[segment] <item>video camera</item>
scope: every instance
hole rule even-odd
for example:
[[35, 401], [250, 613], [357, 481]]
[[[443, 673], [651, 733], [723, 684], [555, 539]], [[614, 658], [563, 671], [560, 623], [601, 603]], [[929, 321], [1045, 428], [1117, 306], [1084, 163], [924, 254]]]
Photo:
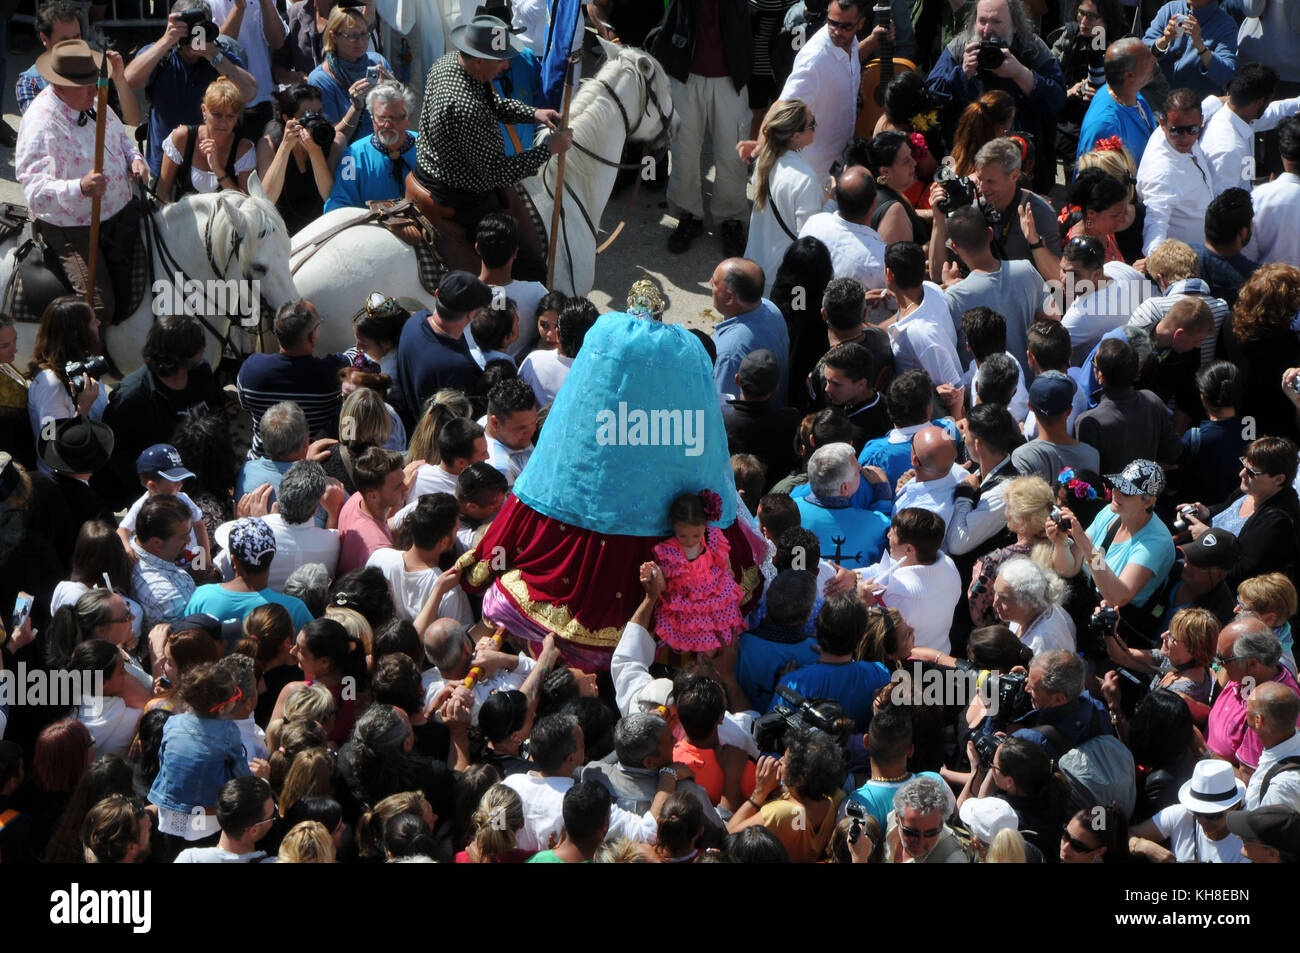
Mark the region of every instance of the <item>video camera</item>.
[[791, 736], [814, 730], [819, 730], [838, 738], [840, 733], [836, 718], [797, 692], [785, 686], [778, 685], [775, 692], [784, 701], [754, 722], [752, 733], [760, 753], [782, 755], [788, 746], [788, 740]]

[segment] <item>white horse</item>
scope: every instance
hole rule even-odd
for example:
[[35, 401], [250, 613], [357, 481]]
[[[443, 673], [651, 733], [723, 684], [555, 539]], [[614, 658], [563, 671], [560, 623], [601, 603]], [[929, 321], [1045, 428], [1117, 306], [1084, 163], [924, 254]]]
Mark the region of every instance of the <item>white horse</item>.
[[[595, 77], [583, 82], [573, 98], [569, 123], [575, 143], [595, 154], [595, 158], [576, 147], [567, 153], [562, 226], [557, 241], [554, 289], [584, 296], [593, 288], [597, 239], [586, 219], [596, 228], [612, 190], [625, 142], [653, 142], [667, 138], [675, 121], [667, 76], [657, 61], [643, 51], [605, 44], [608, 60]], [[419, 300], [432, 309], [432, 297], [418, 282], [415, 251], [381, 227], [367, 225], [348, 229], [327, 240], [293, 275], [302, 297], [314, 303], [322, 316], [321, 349], [328, 352], [344, 350], [354, 344], [350, 321], [372, 291]], [[551, 225], [556, 160], [554, 156], [539, 173], [523, 182], [548, 231]], [[294, 236], [294, 265], [302, 261], [308, 242], [351, 218], [364, 217], [360, 209], [339, 209], [326, 214]]]
[[[118, 324], [100, 329], [105, 351], [123, 377], [141, 365], [144, 340], [156, 316], [181, 311], [202, 316], [207, 325], [207, 359], [215, 368], [224, 338], [256, 347], [263, 303], [273, 311], [298, 297], [288, 266], [290, 240], [282, 219], [272, 203], [265, 197], [255, 172], [249, 179], [250, 195], [232, 191], [187, 196], [156, 212], [159, 241], [153, 249], [153, 284], [134, 313]], [[19, 357], [15, 365], [24, 368], [33, 350], [38, 325], [22, 322], [17, 325]], [[6, 286], [13, 263], [14, 242], [0, 248], [0, 289]], [[269, 325], [262, 326], [261, 344], [272, 351], [277, 345]]]

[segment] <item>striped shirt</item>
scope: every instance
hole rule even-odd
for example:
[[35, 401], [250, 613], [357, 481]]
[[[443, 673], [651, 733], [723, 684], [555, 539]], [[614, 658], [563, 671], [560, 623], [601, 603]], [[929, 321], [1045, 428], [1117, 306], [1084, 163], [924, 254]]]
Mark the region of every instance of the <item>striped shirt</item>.
[[244, 363], [237, 377], [238, 394], [241, 407], [251, 415], [253, 424], [253, 437], [249, 460], [263, 455], [260, 427], [262, 415], [274, 404], [287, 401], [298, 404], [306, 416], [311, 437], [336, 436], [341, 399], [338, 371], [347, 363], [342, 355], [336, 354], [323, 357], [276, 354], [253, 354]]
[[1200, 297], [1209, 306], [1214, 322], [1214, 332], [1205, 338], [1200, 349], [1202, 365], [1207, 365], [1214, 360], [1220, 332], [1231, 311], [1227, 303], [1219, 298], [1211, 297], [1209, 285], [1198, 277], [1175, 282], [1168, 286], [1163, 296], [1149, 298], [1134, 309], [1129, 324], [1138, 327], [1151, 329], [1163, 318], [1177, 301], [1189, 295]]

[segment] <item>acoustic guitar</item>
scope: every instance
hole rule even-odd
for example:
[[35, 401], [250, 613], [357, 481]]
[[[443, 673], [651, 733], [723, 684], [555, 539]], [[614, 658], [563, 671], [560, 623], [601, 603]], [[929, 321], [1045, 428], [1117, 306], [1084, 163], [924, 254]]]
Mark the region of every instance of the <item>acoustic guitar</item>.
[[[917, 71], [917, 65], [908, 59], [896, 58], [893, 40], [887, 36], [880, 42], [879, 50], [880, 56], [867, 64], [862, 71], [859, 100], [860, 104], [854, 131], [854, 135], [870, 139], [874, 136], [877, 122], [884, 113], [883, 98], [885, 89], [896, 73], [901, 72]], [[889, 0], [881, 0], [874, 9], [875, 25], [882, 25], [887, 28], [892, 25], [892, 10]]]

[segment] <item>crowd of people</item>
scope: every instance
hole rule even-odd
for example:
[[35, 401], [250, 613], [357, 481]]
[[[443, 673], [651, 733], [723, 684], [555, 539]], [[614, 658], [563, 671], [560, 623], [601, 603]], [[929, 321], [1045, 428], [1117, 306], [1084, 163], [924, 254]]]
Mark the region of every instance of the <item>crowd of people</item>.
[[[1300, 18], [1280, 0], [1172, 0], [1166, 3], [893, 0], [889, 26], [861, 0], [671, 0], [660, 23], [631, 1], [596, 0], [585, 17], [604, 36], [643, 43], [667, 71], [681, 130], [670, 146], [668, 251], [683, 254], [705, 233], [701, 160], [714, 162], [710, 210], [722, 246], [708, 279], [715, 325], [694, 335], [714, 374], [705, 412], [721, 419], [735, 487], [679, 487], [612, 657], [499, 625], [463, 572], [543, 442], [578, 460], [589, 452], [546, 423], [601, 314], [533, 279], [517, 221], [484, 199], [501, 176], [520, 178], [571, 141], [536, 93], [545, 29], [490, 51], [489, 31], [536, 20], [533, 2], [481, 8], [430, 72], [417, 142], [416, 96], [373, 45], [370, 3], [177, 0], [162, 38], [110, 66], [118, 94], [118, 171], [73, 181], [52, 169], [77, 157], [51, 143], [80, 124], [90, 66], [76, 5], [49, 0], [37, 24], [46, 53], [18, 85], [29, 94], [16, 165], [43, 233], [72, 273], [90, 197], [104, 195], [108, 231], [129, 229], [123, 177], [153, 173], [159, 202], [197, 191], [244, 190], [254, 169], [293, 232], [331, 208], [401, 197], [408, 173], [455, 210], [483, 265], [444, 276], [431, 311], [377, 291], [354, 317], [355, 348], [323, 354], [317, 308], [294, 300], [274, 315], [275, 351], [209, 367], [203, 323], [185, 314], [158, 318], [142, 345], [144, 365], [110, 388], [91, 366], [113, 295], [59, 297], [43, 313], [29, 367], [17, 369], [14, 321], [0, 316], [0, 606], [5, 607], [1, 686], [72, 676], [97, 687], [70, 705], [51, 697], [0, 696], [0, 860], [7, 862], [693, 862], [986, 863], [1291, 862], [1300, 860], [1300, 696], [1293, 643], [1300, 544], [1300, 80]], [[891, 78], [870, 135], [854, 136], [862, 69], [896, 46], [919, 66]], [[760, 588], [735, 575], [719, 492], [754, 531]], [[629, 289], [627, 314], [652, 322], [685, 322], [646, 280]], [[451, 142], [442, 107], [464, 91], [464, 142]], [[239, 455], [229, 425], [243, 414], [253, 436]], [[143, 154], [123, 130], [147, 124]]]

